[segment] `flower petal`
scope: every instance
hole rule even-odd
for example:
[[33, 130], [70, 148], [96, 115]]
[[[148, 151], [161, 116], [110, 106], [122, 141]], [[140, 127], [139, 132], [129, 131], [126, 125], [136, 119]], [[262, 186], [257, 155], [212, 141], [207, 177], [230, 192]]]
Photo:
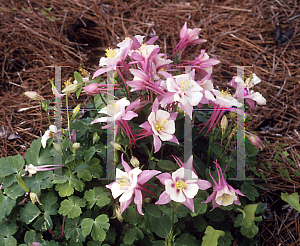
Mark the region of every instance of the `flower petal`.
[[183, 190], [184, 195], [188, 198], [194, 198], [194, 197], [198, 192], [199, 188], [197, 184], [191, 184], [193, 183], [189, 184], [188, 184], [186, 188], [184, 189]]
[[159, 199], [155, 204], [159, 204], [163, 205], [161, 204], [166, 204], [170, 202], [171, 200], [170, 195], [167, 194], [165, 190], [160, 196]]
[[134, 193], [135, 193], [134, 203], [138, 206], [137, 207], [138, 212], [142, 215], [144, 215], [142, 211], [142, 195], [141, 190], [137, 189], [136, 188]]
[[193, 213], [194, 211], [194, 206], [193, 199], [187, 198], [188, 199], [184, 202], [182, 204], [189, 208]]

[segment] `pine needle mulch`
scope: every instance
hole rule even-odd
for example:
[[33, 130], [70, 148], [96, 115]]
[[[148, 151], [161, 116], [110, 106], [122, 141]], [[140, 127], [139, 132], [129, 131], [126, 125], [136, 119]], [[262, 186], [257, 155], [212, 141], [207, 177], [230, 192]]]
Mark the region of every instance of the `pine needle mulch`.
[[[99, 58], [105, 54], [105, 50], [108, 46], [113, 47], [126, 36], [145, 35], [147, 39], [153, 36], [160, 36], [157, 44], [163, 47], [161, 51], [170, 54], [178, 41], [181, 28], [186, 21], [189, 28], [202, 27], [201, 37], [207, 39], [207, 43], [187, 49], [187, 59], [194, 59], [204, 48], [210, 56], [221, 61], [219, 65], [215, 66], [213, 76], [215, 84], [222, 87], [236, 74], [236, 67], [229, 67], [233, 65], [253, 66], [245, 68], [245, 73], [255, 72], [262, 81], [256, 88], [267, 100], [267, 106], [258, 107], [253, 114], [253, 119], [247, 124], [248, 130], [255, 130], [264, 141], [265, 147], [259, 154], [257, 165], [257, 172], [265, 176], [266, 184], [263, 178], [253, 177], [267, 189], [261, 192], [260, 201], [264, 202], [267, 208], [264, 219], [260, 224], [260, 239], [264, 245], [300, 245], [299, 213], [290, 207], [284, 205], [280, 198], [281, 192], [300, 192], [300, 180], [299, 176], [300, 156], [300, 36], [299, 32], [300, 8], [298, 1], [269, 0], [241, 1], [226, 0], [212, 1], [133, 1], [67, 0], [62, 3], [58, 0], [7, 1], [0, 2], [0, 57], [1, 65], [0, 96], [0, 157], [24, 153], [33, 140], [41, 136], [48, 126], [48, 121], [38, 102], [29, 100], [23, 93], [30, 90], [37, 91], [46, 99], [54, 99], [49, 81], [54, 75], [54, 65], [69, 66], [62, 68], [62, 80], [66, 80], [81, 66], [92, 74], [97, 68]], [[281, 44], [274, 44], [274, 31], [277, 24], [281, 24], [282, 31]], [[84, 105], [89, 99], [82, 99]], [[77, 99], [70, 98], [75, 103]]]

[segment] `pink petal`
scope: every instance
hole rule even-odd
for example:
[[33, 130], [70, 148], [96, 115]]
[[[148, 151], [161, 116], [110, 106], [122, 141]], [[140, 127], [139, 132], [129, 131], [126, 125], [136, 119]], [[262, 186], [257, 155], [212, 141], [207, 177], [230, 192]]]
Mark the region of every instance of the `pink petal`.
[[131, 171], [131, 169], [128, 164], [124, 161], [123, 156], [124, 155], [123, 153], [121, 157], [122, 163], [122, 164], [127, 174]]
[[157, 135], [153, 135], [154, 141], [154, 150], [155, 148], [154, 153], [155, 153], [159, 151], [161, 147], [161, 141]]
[[183, 167], [186, 169], [188, 169], [192, 170], [193, 168], [193, 155], [191, 155], [188, 160], [184, 163]]
[[169, 203], [171, 200], [170, 196], [165, 192], [167, 191], [165, 191], [160, 195], [159, 200], [154, 204], [160, 204], [160, 205]]
[[122, 119], [126, 120], [130, 120], [134, 117], [137, 117], [138, 115], [132, 111], [129, 111], [125, 113], [122, 117]]
[[142, 195], [141, 190], [137, 189], [136, 188], [134, 193], [135, 193], [134, 203], [138, 206], [137, 207], [138, 212], [142, 215], [144, 215], [142, 211]]
[[128, 207], [132, 200], [132, 196], [131, 199], [128, 200], [124, 202], [120, 202], [120, 213], [124, 213], [122, 212]]
[[138, 177], [138, 183], [142, 185], [144, 184], [154, 176], [162, 172], [155, 170], [144, 170]]
[[182, 204], [189, 208], [193, 213], [194, 211], [194, 206], [193, 199], [186, 198], [188, 199], [184, 202]]
[[110, 66], [112, 67], [102, 68], [100, 69], [95, 72], [93, 76], [93, 79], [101, 75], [102, 74], [112, 70], [114, 70], [114, 66]]
[[205, 190], [211, 187], [212, 186], [210, 182], [206, 180], [202, 180], [200, 179], [195, 182], [198, 186], [200, 188], [198, 189]]
[[169, 179], [172, 179], [172, 177], [170, 173], [163, 173], [161, 174], [157, 176], [156, 176], [160, 181], [163, 185], [165, 185], [165, 181]]

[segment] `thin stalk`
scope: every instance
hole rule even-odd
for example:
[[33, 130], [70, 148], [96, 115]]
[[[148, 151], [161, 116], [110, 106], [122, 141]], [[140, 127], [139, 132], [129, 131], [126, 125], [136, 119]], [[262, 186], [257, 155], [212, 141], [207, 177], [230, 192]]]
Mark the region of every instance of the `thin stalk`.
[[101, 93], [99, 93], [101, 99], [106, 106], [107, 106], [107, 104], [104, 99]]
[[70, 135], [70, 118], [68, 104], [68, 95], [66, 92], [66, 105], [67, 113], [68, 127], [69, 137]]

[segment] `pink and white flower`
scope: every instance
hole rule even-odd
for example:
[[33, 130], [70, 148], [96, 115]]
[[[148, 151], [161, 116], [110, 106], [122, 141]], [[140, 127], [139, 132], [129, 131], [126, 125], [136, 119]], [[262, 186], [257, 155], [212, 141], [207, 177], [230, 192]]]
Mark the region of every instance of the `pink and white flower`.
[[64, 167], [64, 165], [47, 165], [35, 166], [31, 164], [29, 165], [25, 165], [25, 171], [29, 172], [28, 173], [29, 178], [30, 177], [34, 174], [35, 174], [39, 171], [48, 171], [58, 169]]
[[103, 122], [111, 122], [111, 123], [107, 125], [102, 127], [102, 129], [106, 129], [110, 127], [114, 127], [114, 123], [115, 125], [115, 139], [116, 137], [119, 126], [121, 128], [131, 141], [134, 137], [134, 133], [129, 125], [128, 121], [135, 117], [139, 116], [134, 112], [130, 109], [137, 108], [138, 108], [140, 102], [141, 101], [137, 100], [130, 104], [130, 101], [125, 98], [123, 98], [119, 100], [111, 100], [109, 104], [104, 108], [99, 111], [99, 113], [103, 113], [109, 115], [106, 117], [102, 117], [94, 120], [91, 124]]
[[138, 167], [131, 169], [127, 163], [123, 160], [123, 154], [121, 158], [122, 160], [122, 164], [125, 170], [125, 172], [117, 168], [116, 171], [116, 181], [115, 181], [105, 187], [111, 189], [112, 195], [115, 199], [119, 197], [120, 205], [120, 211], [121, 213], [126, 209], [133, 199], [133, 194], [135, 197], [133, 202], [137, 205], [137, 209], [140, 214], [143, 215], [142, 208], [142, 194], [141, 190], [145, 191], [154, 195], [155, 195], [143, 186], [148, 181], [154, 176], [161, 172], [160, 171], [154, 170], [142, 170]]
[[50, 125], [49, 128], [49, 130], [46, 130], [44, 134], [41, 139], [42, 147], [45, 148], [46, 146], [47, 141], [49, 138], [54, 137], [54, 134], [57, 133], [57, 127], [54, 125]]
[[194, 70], [188, 74], [184, 74], [176, 76], [169, 78], [167, 78], [166, 83], [166, 87], [168, 91], [164, 97], [161, 101], [161, 103], [168, 103], [179, 102], [182, 109], [188, 114], [191, 119], [192, 115], [193, 106], [196, 106], [201, 100], [204, 95], [200, 92], [204, 89], [194, 81]]
[[161, 183], [165, 185], [166, 190], [160, 195], [159, 199], [155, 204], [164, 204], [168, 203], [172, 200], [176, 202], [180, 202], [186, 206], [194, 213], [194, 206], [193, 199], [197, 194], [199, 189], [203, 190], [207, 189], [211, 187], [211, 185], [208, 181], [199, 179], [195, 172], [193, 168], [193, 157], [192, 155], [184, 165], [176, 156], [175, 158], [178, 163], [181, 167], [176, 171], [172, 173], [172, 175], [168, 173], [164, 173], [157, 176]]
[[166, 111], [158, 109], [159, 105], [158, 99], [155, 99], [155, 100], [152, 107], [152, 111], [148, 117], [148, 121], [147, 121], [140, 125], [140, 127], [144, 128], [146, 130], [140, 134], [143, 137], [150, 136], [148, 135], [153, 135], [154, 141], [154, 152], [158, 152], [161, 147], [161, 141], [170, 141], [179, 144], [178, 140], [177, 139], [174, 135], [175, 131], [175, 121], [178, 113], [177, 112], [173, 113], [170, 113]]
[[199, 39], [199, 37], [198, 36], [201, 29], [200, 28], [188, 29], [187, 27], [187, 23], [185, 23], [181, 30], [180, 35], [180, 41], [175, 48], [173, 52], [173, 55], [177, 53], [181, 50], [181, 53], [179, 59], [180, 59], [182, 53], [186, 48], [188, 46], [199, 44], [208, 41], [204, 39]]
[[213, 206], [212, 210], [221, 205], [226, 206], [233, 204], [240, 205], [240, 203], [238, 195], [245, 196], [244, 194], [243, 194], [238, 190], [229, 185], [224, 178], [224, 174], [226, 170], [227, 165], [223, 173], [217, 161], [215, 161], [216, 167], [218, 174], [219, 182], [218, 184], [212, 176], [209, 168], [209, 171], [210, 175], [215, 185], [213, 189], [214, 190], [213, 192], [207, 199], [204, 203], [208, 203], [208, 202], [212, 201]]

